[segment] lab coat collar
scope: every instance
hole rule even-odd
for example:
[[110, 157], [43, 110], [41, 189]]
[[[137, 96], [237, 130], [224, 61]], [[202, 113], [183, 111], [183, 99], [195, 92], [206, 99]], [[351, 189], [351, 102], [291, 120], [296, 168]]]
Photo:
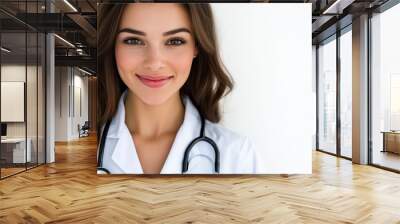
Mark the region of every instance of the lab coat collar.
[[114, 143], [111, 148], [111, 158], [114, 164], [116, 164], [122, 171], [122, 173], [131, 174], [139, 174], [143, 173], [138, 156], [135, 149], [133, 140], [128, 128], [127, 127], [125, 121], [125, 105], [124, 105], [127, 94], [126, 90], [121, 96], [119, 101], [117, 110], [115, 115], [110, 124], [109, 131], [107, 135], [107, 142], [111, 142]]
[[[127, 90], [121, 95], [116, 113], [110, 125], [107, 138], [117, 139], [112, 154], [112, 159], [114, 163], [118, 165], [123, 172], [129, 174], [129, 173], [140, 174], [143, 172], [132, 137], [125, 123], [125, 108], [124, 104], [127, 93]], [[184, 120], [178, 131], [171, 149], [161, 171], [161, 174], [180, 174], [182, 170], [182, 162], [185, 149], [194, 138], [198, 137], [201, 126], [201, 119], [199, 113], [188, 96], [183, 96], [183, 102], [185, 106], [185, 111]]]
[[182, 170], [182, 163], [184, 155], [185, 150], [192, 140], [199, 136], [201, 125], [201, 119], [198, 110], [194, 106], [191, 101], [189, 97], [185, 96], [183, 98], [183, 102], [185, 105], [185, 111], [184, 120], [181, 126], [178, 131], [171, 149], [161, 171], [161, 174], [181, 174]]

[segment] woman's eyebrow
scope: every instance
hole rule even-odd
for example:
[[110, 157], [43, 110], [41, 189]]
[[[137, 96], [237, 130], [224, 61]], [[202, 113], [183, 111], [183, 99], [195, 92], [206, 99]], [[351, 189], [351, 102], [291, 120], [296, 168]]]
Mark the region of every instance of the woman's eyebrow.
[[171, 30], [163, 33], [164, 36], [175, 34], [181, 32], [186, 32], [190, 34], [191, 34], [190, 30], [186, 28], [179, 28], [177, 29]]
[[119, 30], [117, 34], [124, 32], [135, 34], [145, 36], [146, 34], [142, 31], [137, 30], [130, 28], [124, 28], [120, 30]]
[[[138, 35], [146, 36], [146, 34], [145, 32], [130, 28], [124, 28], [120, 30], [119, 29], [118, 34], [124, 32], [130, 33]], [[191, 34], [190, 30], [186, 28], [177, 28], [163, 33], [163, 36], [172, 35], [181, 32], [186, 32], [190, 34]]]

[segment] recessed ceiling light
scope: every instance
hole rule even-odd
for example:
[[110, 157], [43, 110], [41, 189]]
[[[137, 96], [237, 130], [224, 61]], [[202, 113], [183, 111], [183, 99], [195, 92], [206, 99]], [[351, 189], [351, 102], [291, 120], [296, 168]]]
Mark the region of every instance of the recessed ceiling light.
[[354, 2], [356, 0], [337, 0], [331, 4], [327, 9], [326, 8], [322, 14], [342, 14], [344, 9]]
[[84, 73], [90, 76], [94, 75], [93, 74], [89, 72], [78, 67], [78, 71], [79, 70]]
[[78, 12], [78, 10], [69, 2], [67, 1], [69, 0], [64, 0], [64, 1], [73, 11]]
[[65, 43], [73, 48], [75, 48], [75, 45], [74, 45], [60, 36], [56, 34], [53, 35]]
[[10, 53], [12, 51], [4, 47], [1, 47], [1, 51], [3, 51], [7, 53]]

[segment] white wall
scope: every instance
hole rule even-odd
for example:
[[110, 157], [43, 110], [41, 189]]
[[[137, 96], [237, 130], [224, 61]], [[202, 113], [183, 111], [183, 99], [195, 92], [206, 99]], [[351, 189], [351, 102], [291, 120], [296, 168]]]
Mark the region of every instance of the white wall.
[[68, 111], [69, 105], [68, 99], [69, 101], [68, 90], [70, 81], [69, 80], [69, 73], [68, 67], [55, 67], [55, 141], [68, 141], [68, 127], [69, 129], [68, 120], [69, 115]]
[[[4, 82], [22, 82], [26, 83], [25, 77], [26, 75], [26, 70], [29, 71], [34, 70], [33, 69], [32, 65], [27, 67], [24, 65], [13, 64], [9, 64], [7, 65], [2, 65], [1, 68], [1, 81]], [[24, 122], [24, 115], [25, 109], [24, 102], [22, 102], [22, 108], [19, 108], [20, 111], [18, 111], [14, 112], [20, 115], [18, 120], [21, 122], [12, 122], [7, 125], [10, 126], [6, 129], [10, 129], [10, 131], [15, 133], [14, 136], [16, 136], [20, 137], [25, 136], [25, 130], [24, 126], [26, 125], [20, 125], [25, 123]], [[4, 107], [4, 102], [1, 103], [3, 107], [1, 108], [2, 114], [7, 113], [13, 112], [9, 111], [12, 108]], [[9, 97], [1, 95], [1, 99], [8, 98]], [[18, 126], [22, 127], [23, 126], [23, 130], [18, 130]], [[22, 90], [22, 94], [26, 93], [24, 92], [26, 91]], [[3, 95], [4, 91], [2, 88], [2, 93]], [[23, 101], [25, 96], [22, 96]], [[3, 116], [1, 119], [4, 120]], [[21, 116], [22, 114], [22, 118], [21, 120]], [[30, 74], [29, 72], [27, 73]]]
[[[81, 72], [75, 68], [67, 67], [56, 67], [55, 110], [56, 129], [55, 138], [56, 141], [67, 141], [79, 138], [78, 137], [78, 124], [83, 125], [84, 122], [88, 120], [88, 81], [87, 77], [83, 77]], [[79, 112], [79, 105], [81, 105], [82, 113]]]
[[234, 90], [224, 101], [224, 107], [223, 124], [238, 133], [250, 137], [263, 161], [263, 173], [311, 173], [312, 167], [312, 143], [315, 124], [315, 93], [313, 93], [312, 69], [311, 16], [311, 4], [262, 4], [258, 3], [242, 4], [224, 4], [218, 3], [212, 5], [216, 22], [217, 33], [221, 51], [222, 60], [232, 75], [236, 85]]
[[[29, 65], [28, 68], [24, 65], [14, 64], [9, 64], [7, 65], [2, 65], [1, 68], [1, 80], [4, 81], [18, 81], [25, 82], [26, 76], [26, 69], [31, 69]], [[7, 123], [7, 136], [10, 137], [25, 137], [25, 132], [26, 126], [25, 122], [11, 122]], [[5, 110], [8, 108], [1, 108], [1, 110]]]
[[9, 82], [1, 81], [1, 104], [0, 108], [2, 108], [1, 113], [1, 122], [25, 122], [24, 114], [25, 110], [24, 111], [25, 104], [24, 106], [25, 98], [25, 82]]
[[[26, 89], [26, 100], [25, 96], [21, 97], [22, 102], [19, 102], [20, 106], [17, 108], [10, 106], [4, 106], [2, 101], [2, 108], [1, 106], [2, 113], [20, 113], [23, 118], [26, 111], [26, 121], [24, 117], [21, 122], [7, 122], [7, 137], [12, 138], [24, 138], [26, 135], [30, 144], [32, 160], [35, 163], [37, 158], [39, 163], [44, 163], [45, 155], [44, 157], [45, 143], [44, 135], [45, 133], [44, 127], [45, 123], [44, 116], [44, 102], [45, 98], [44, 93], [44, 75], [42, 72], [42, 67], [22, 64], [15, 64], [3, 64], [1, 67], [1, 81], [10, 82], [24, 82]], [[5, 89], [2, 89], [2, 98], [8, 98], [7, 96], [10, 92], [4, 92]], [[19, 92], [24, 94], [24, 89], [20, 89]], [[16, 100], [14, 103], [18, 103]]]
[[[28, 66], [16, 64], [7, 64], [1, 66], [1, 81], [10, 82], [26, 82], [26, 74], [28, 77], [28, 84], [31, 86], [36, 86], [36, 80], [29, 76], [36, 75], [36, 66]], [[36, 88], [27, 88], [27, 105], [32, 107], [27, 108], [28, 132], [28, 138], [32, 133], [36, 133], [36, 122], [37, 116], [35, 112], [37, 107], [36, 100]], [[26, 122], [7, 122], [7, 133], [8, 137], [25, 137], [25, 130]], [[1, 110], [7, 110], [10, 108], [1, 108]], [[41, 105], [38, 106], [41, 107]], [[24, 108], [21, 109], [24, 110]]]
[[[75, 94], [75, 95], [71, 97], [74, 99], [74, 108], [72, 108], [75, 112], [76, 113], [72, 113], [73, 117], [71, 126], [73, 127], [71, 131], [71, 135], [75, 138], [77, 138], [79, 133], [77, 128], [78, 124], [83, 125], [85, 121], [88, 121], [88, 78], [86, 77], [82, 77], [83, 72], [82, 74], [79, 70], [74, 69], [74, 80], [73, 87], [74, 85], [74, 90], [73, 94]], [[78, 93], [78, 90], [80, 90], [80, 93]], [[81, 112], [78, 110], [81, 109]]]

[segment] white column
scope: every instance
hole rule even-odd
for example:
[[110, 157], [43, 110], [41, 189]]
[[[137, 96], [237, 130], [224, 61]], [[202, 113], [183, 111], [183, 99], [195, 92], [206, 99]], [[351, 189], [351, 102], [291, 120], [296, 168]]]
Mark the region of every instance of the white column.
[[[54, 34], [50, 33], [46, 35], [46, 97], [46, 163], [50, 163], [55, 162], [55, 146], [54, 142], [55, 130], [55, 49]], [[54, 8], [49, 0], [46, 5], [48, 9], [47, 12], [53, 12]]]
[[353, 51], [352, 60], [352, 92], [353, 96], [352, 105], [352, 162], [359, 164], [368, 164], [368, 81], [368, 15], [365, 14], [353, 20], [352, 29], [353, 32], [352, 37], [352, 53]]

